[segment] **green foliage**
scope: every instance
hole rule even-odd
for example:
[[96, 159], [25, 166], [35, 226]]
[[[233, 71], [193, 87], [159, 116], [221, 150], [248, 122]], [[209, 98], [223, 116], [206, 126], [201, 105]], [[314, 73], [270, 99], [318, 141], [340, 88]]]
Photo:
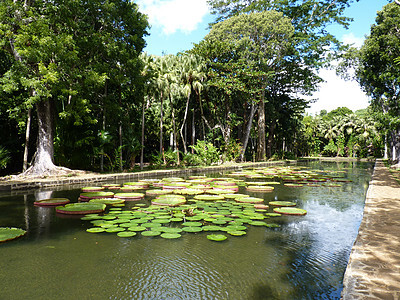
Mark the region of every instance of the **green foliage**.
[[6, 168], [10, 160], [9, 151], [2, 147], [0, 147], [0, 169], [2, 169]]
[[335, 156], [336, 154], [338, 149], [333, 140], [330, 140], [328, 144], [324, 146], [324, 150], [323, 153], [329, 156]]
[[220, 153], [218, 149], [211, 143], [199, 140], [196, 144], [197, 145], [189, 146], [194, 150], [194, 154], [189, 153], [185, 156], [184, 161], [189, 165], [208, 166], [219, 161], [220, 157]]
[[241, 143], [237, 140], [235, 140], [231, 139], [228, 144], [224, 146], [223, 156], [223, 160], [226, 161], [235, 161], [239, 158], [241, 151], [242, 147], [242, 143]]

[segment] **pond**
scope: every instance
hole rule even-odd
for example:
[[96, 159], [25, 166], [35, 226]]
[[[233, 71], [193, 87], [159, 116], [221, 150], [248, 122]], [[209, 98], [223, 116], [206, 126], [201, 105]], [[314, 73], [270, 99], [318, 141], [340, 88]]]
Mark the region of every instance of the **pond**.
[[[41, 199], [65, 197], [76, 203], [82, 189], [67, 189], [63, 191], [30, 191], [20, 195], [0, 194], [0, 227], [19, 227], [27, 230], [27, 234], [20, 238], [0, 244], [1, 299], [339, 299], [342, 288], [342, 281], [352, 246], [355, 240], [362, 217], [366, 193], [373, 169], [373, 163], [355, 162], [311, 162], [302, 164], [302, 169], [293, 168], [293, 175], [306, 171], [331, 178], [329, 182], [309, 182], [299, 187], [295, 184], [291, 186], [264, 172], [268, 178], [229, 177], [239, 179], [239, 193], [245, 194], [264, 199], [264, 204], [274, 201], [294, 201], [297, 208], [305, 209], [308, 213], [303, 216], [285, 215], [263, 219], [267, 224], [276, 224], [280, 227], [253, 226], [246, 222], [246, 235], [235, 236], [220, 231], [229, 238], [221, 242], [210, 241], [206, 236], [216, 232], [181, 233], [181, 237], [176, 239], [165, 239], [159, 236], [153, 237], [142, 236], [139, 231], [135, 237], [121, 238], [115, 233], [88, 233], [86, 229], [94, 227], [90, 221], [56, 213], [54, 208], [33, 206], [33, 202]], [[247, 191], [244, 182], [277, 180], [273, 191], [263, 193]], [[147, 197], [143, 201], [127, 202], [121, 211], [143, 211], [153, 198]], [[210, 208], [214, 205], [212, 201], [199, 201], [199, 206]], [[229, 174], [206, 174], [210, 177], [225, 177]], [[263, 215], [273, 212], [271, 205], [267, 212], [259, 211]], [[182, 226], [177, 222], [166, 226], [177, 227]]]

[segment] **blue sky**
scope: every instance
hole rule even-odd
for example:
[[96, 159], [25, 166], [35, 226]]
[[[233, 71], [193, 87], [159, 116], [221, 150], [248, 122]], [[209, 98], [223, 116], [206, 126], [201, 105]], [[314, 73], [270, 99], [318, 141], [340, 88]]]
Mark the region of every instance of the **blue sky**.
[[[145, 51], [149, 54], [161, 55], [166, 54], [175, 54], [180, 51], [191, 49], [194, 43], [198, 43], [208, 32], [208, 24], [215, 17], [210, 14], [205, 0], [136, 0], [140, 7], [140, 11], [148, 15], [151, 27], [150, 34], [146, 39], [147, 45]], [[317, 113], [324, 108], [329, 111], [341, 106], [346, 106], [353, 110], [364, 108], [368, 107], [368, 99], [356, 82], [342, 80], [336, 76], [334, 71], [330, 70], [321, 70], [320, 76], [327, 81], [321, 85], [318, 92], [312, 97], [320, 99], [306, 111], [311, 114]], [[364, 40], [365, 36], [369, 34], [370, 27], [374, 22], [377, 12], [390, 1], [386, 0], [362, 0], [352, 4], [346, 11], [345, 15], [354, 18], [348, 30], [332, 25], [331, 32], [343, 42], [354, 44], [356, 46], [360, 46]]]

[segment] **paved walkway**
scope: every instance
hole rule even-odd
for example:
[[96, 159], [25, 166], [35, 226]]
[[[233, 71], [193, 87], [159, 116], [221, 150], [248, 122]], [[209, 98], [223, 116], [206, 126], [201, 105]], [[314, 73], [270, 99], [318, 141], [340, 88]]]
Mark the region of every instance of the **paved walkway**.
[[346, 270], [343, 283], [344, 287], [342, 294], [342, 300], [367, 299], [400, 299], [400, 185], [393, 178], [389, 170], [386, 168], [381, 160], [377, 160], [372, 180], [368, 189], [364, 211], [364, 215], [359, 230], [359, 232], [351, 253], [349, 263]]

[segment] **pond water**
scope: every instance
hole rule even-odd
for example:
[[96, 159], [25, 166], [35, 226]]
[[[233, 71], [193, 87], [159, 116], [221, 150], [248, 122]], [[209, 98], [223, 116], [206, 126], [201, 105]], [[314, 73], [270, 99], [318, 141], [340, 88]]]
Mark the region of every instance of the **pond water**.
[[[16, 240], [0, 244], [0, 299], [316, 299], [339, 299], [342, 288], [342, 281], [352, 246], [355, 240], [362, 217], [366, 193], [374, 164], [361, 162], [321, 163], [305, 163], [307, 168], [338, 174], [352, 182], [342, 182], [339, 186], [305, 186], [294, 188], [279, 183], [271, 193], [249, 193], [253, 196], [263, 197], [266, 205], [273, 200], [294, 201], [298, 208], [307, 209], [307, 216], [285, 216], [267, 219], [280, 225], [279, 229], [247, 225], [247, 234], [241, 237], [231, 236], [223, 242], [208, 241], [206, 232], [194, 233], [183, 233], [181, 238], [170, 240], [159, 237], [147, 237], [139, 235], [129, 238], [120, 238], [114, 233], [87, 233], [86, 229], [92, 227], [91, 222], [56, 214], [54, 208], [41, 208], [33, 205], [34, 200], [55, 197], [66, 197], [75, 203], [81, 191], [76, 189], [62, 191], [30, 192], [19, 195], [0, 195], [0, 227], [19, 227], [27, 230], [27, 235]], [[131, 210], [136, 203], [129, 202], [122, 210]], [[239, 193], [246, 193], [245, 188], [240, 186]], [[227, 174], [209, 174], [213, 177], [222, 176]], [[247, 181], [258, 181], [262, 180], [241, 178]], [[147, 198], [140, 203], [149, 203]]]

